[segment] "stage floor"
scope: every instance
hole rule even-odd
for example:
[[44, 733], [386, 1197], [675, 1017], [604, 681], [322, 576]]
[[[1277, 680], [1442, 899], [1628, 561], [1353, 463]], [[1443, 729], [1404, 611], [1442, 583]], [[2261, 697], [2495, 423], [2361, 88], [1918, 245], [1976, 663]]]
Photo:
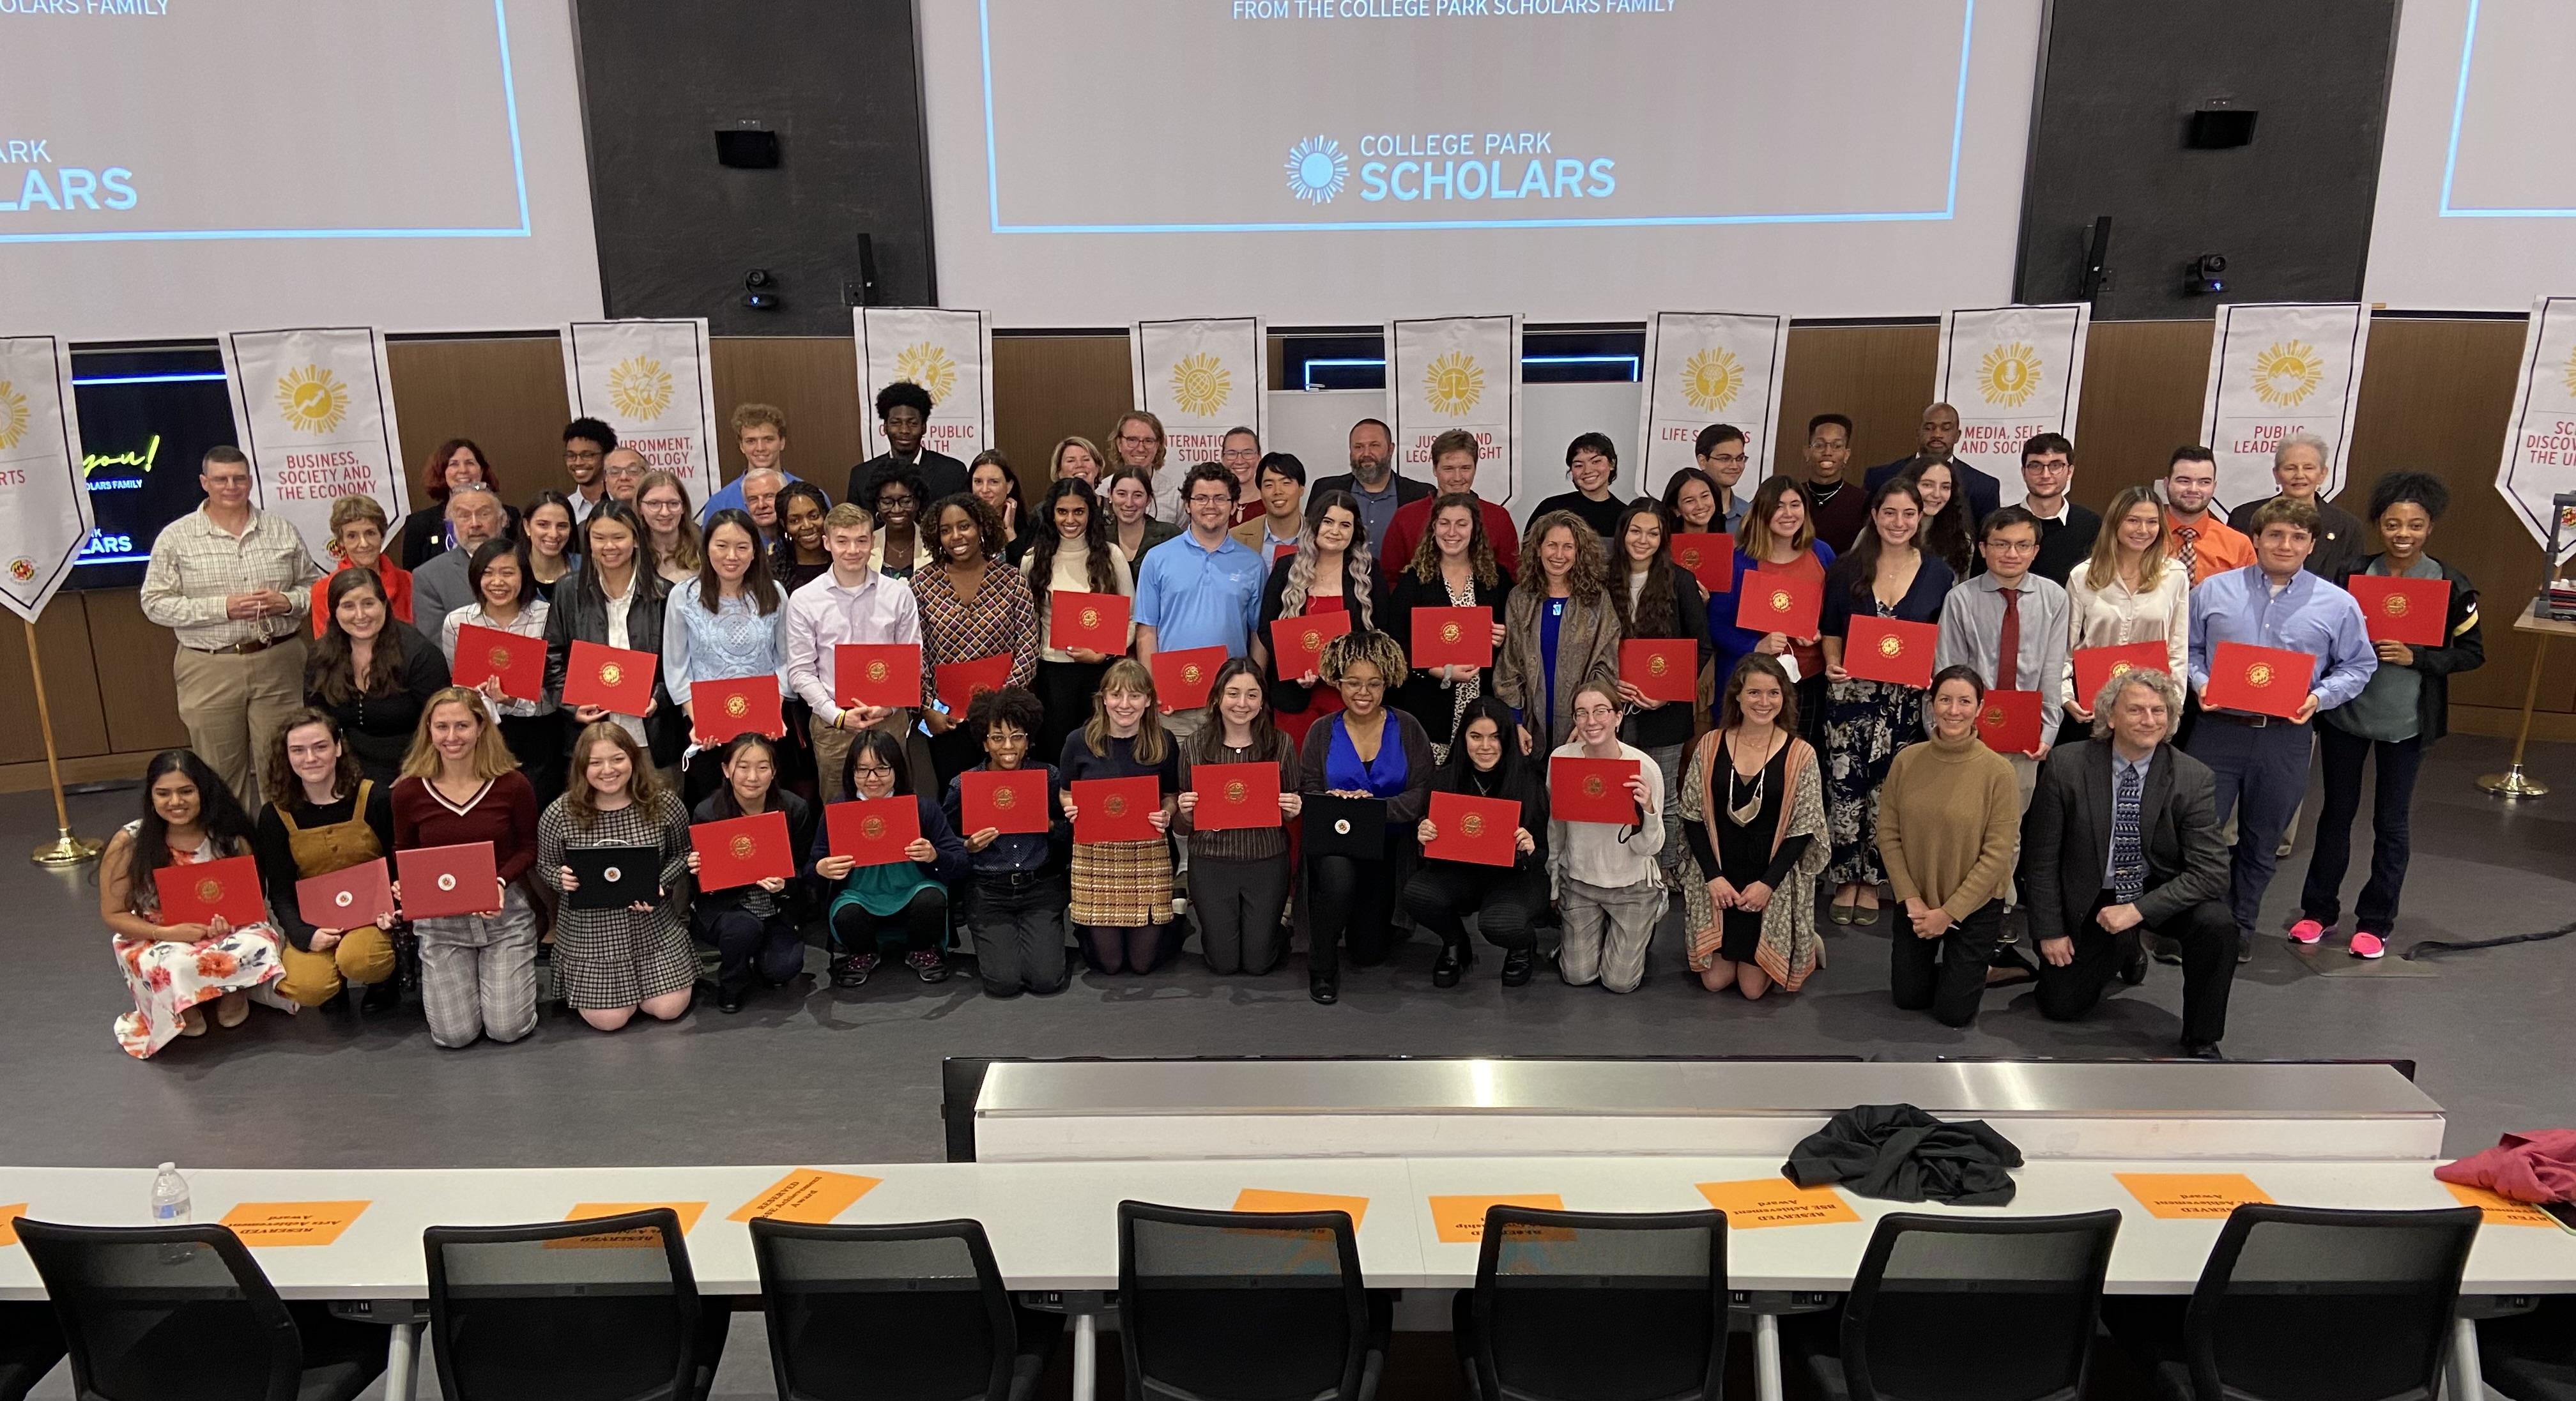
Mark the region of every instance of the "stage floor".
[[[2026, 986], [1989, 992], [1978, 1026], [1958, 1032], [1888, 1006], [1885, 931], [1828, 927], [1828, 965], [1801, 994], [1753, 1003], [1703, 992], [1685, 970], [1672, 923], [1654, 949], [1647, 986], [1625, 997], [1541, 978], [1507, 995], [1490, 948], [1458, 990], [1431, 988], [1432, 941], [1418, 936], [1382, 968], [1346, 971], [1338, 1007], [1310, 1003], [1301, 958], [1263, 979], [1216, 979], [1189, 954], [1172, 970], [1144, 978], [1080, 975], [1056, 998], [986, 999], [970, 975], [927, 987], [896, 966], [862, 989], [781, 991], [730, 1017], [705, 1005], [684, 1020], [601, 1035], [554, 1013], [523, 1043], [446, 1052], [430, 1043], [416, 1009], [360, 1024], [344, 1013], [255, 1011], [246, 1027], [176, 1044], [148, 1063], [119, 1052], [109, 1023], [127, 1004], [96, 909], [94, 874], [39, 871], [20, 855], [53, 830], [49, 803], [34, 794], [0, 798], [0, 904], [9, 910], [0, 1027], [9, 1073], [0, 1079], [0, 1158], [18, 1164], [393, 1167], [928, 1160], [942, 1155], [938, 1073], [943, 1056], [1278, 1054], [1776, 1054], [2125, 1056], [2169, 1054], [2178, 1029], [2179, 970], [2156, 964], [2143, 987], [2116, 992], [2090, 1022], [2057, 1026], [2038, 1017]], [[2234, 1058], [2411, 1057], [2421, 1083], [2450, 1113], [2449, 1150], [2484, 1148], [2502, 1131], [2576, 1122], [2576, 1040], [2564, 1030], [2576, 992], [2576, 939], [2500, 948], [2357, 977], [2340, 951], [2305, 960], [2270, 937], [2238, 976], [2225, 1050]], [[2458, 736], [2441, 743], [2421, 775], [2406, 910], [2395, 944], [2543, 929], [2576, 917], [2576, 747], [2543, 746], [2531, 766], [2558, 794], [2513, 809], [2474, 790], [2473, 776], [2503, 766], [2504, 742]], [[103, 837], [136, 809], [134, 790], [75, 799], [76, 829]], [[2304, 820], [2299, 850], [2283, 862], [2266, 915], [2275, 926], [2294, 902], [2310, 839]]]

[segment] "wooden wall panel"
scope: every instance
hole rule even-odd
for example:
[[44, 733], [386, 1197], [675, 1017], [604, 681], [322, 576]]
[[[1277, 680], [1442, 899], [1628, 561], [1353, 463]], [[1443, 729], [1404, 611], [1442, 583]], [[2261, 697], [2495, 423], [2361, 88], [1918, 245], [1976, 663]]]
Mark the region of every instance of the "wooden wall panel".
[[387, 348], [398, 421], [415, 504], [427, 504], [420, 485], [422, 468], [437, 445], [450, 438], [471, 438], [484, 450], [507, 503], [522, 505], [542, 488], [569, 491], [572, 485], [562, 466], [561, 429], [570, 417], [559, 337], [545, 336], [397, 341]]
[[[84, 595], [67, 591], [56, 596], [34, 629], [46, 680], [46, 695], [58, 754], [64, 758], [105, 753], [109, 747], [107, 724], [101, 707]], [[25, 625], [0, 622], [0, 695], [29, 697], [29, 702], [18, 713], [20, 723], [0, 728], [0, 763], [41, 762], [45, 754], [36, 715]]]
[[1890, 462], [1916, 448], [1920, 413], [1929, 401], [1938, 355], [1938, 327], [1931, 325], [1793, 327], [1789, 337], [1774, 462], [1778, 471], [1803, 476], [1807, 421], [1816, 414], [1837, 411], [1855, 420], [1854, 470]]
[[863, 414], [867, 411], [858, 398], [855, 341], [847, 334], [836, 337], [721, 337], [712, 342], [713, 374], [720, 446], [720, 475], [727, 482], [740, 475], [746, 465], [734, 441], [729, 418], [742, 402], [764, 402], [784, 410], [789, 422], [787, 464], [800, 477], [818, 482], [836, 502], [842, 497], [851, 467], [866, 458]]
[[1111, 462], [1116, 458], [1108, 433], [1116, 416], [1135, 406], [1128, 339], [1123, 335], [1004, 337], [994, 342], [997, 440], [1022, 482], [1024, 493], [1034, 505], [1042, 495], [1047, 484], [1048, 456], [1055, 442], [1066, 436], [1081, 436], [1098, 443]]
[[2077, 416], [2078, 462], [2072, 494], [2078, 502], [2100, 511], [2123, 486], [2161, 478], [2175, 448], [2198, 441], [2213, 321], [2095, 322], [2089, 338], [2083, 390]]
[[144, 619], [137, 591], [113, 590], [84, 593], [91, 648], [96, 661], [96, 691], [105, 717], [109, 747], [118, 752], [153, 751], [187, 743], [187, 733], [177, 713], [172, 665], [176, 644], [171, 634]]

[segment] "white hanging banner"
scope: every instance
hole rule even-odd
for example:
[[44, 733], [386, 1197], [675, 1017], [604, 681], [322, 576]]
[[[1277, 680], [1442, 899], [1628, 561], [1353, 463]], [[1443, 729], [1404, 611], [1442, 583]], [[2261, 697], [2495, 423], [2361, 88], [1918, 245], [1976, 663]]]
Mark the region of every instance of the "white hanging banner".
[[93, 527], [73, 392], [69, 344], [51, 336], [0, 338], [0, 563], [0, 602], [32, 624], [65, 581]]
[[671, 471], [691, 486], [692, 505], [701, 505], [719, 486], [719, 450], [708, 323], [704, 317], [571, 322], [561, 327], [567, 389], [573, 416], [599, 418], [616, 430], [620, 446], [639, 451], [653, 467]]
[[[2517, 392], [2496, 486], [2540, 548], [2547, 549], [2552, 536], [2553, 496], [2576, 492], [2576, 297], [2544, 297], [2535, 302], [2527, 331]], [[2576, 556], [2576, 518], [2557, 531], [2562, 554], [2552, 567]]]
[[2090, 306], [2078, 303], [1953, 310], [1942, 316], [1934, 399], [1955, 407], [1962, 429], [1953, 457], [1998, 479], [2001, 505], [2019, 504], [2027, 494], [2020, 473], [2021, 447], [2031, 436], [2050, 431], [2074, 438], [2090, 322]]
[[1141, 321], [1130, 326], [1134, 404], [1160, 418], [1166, 433], [1165, 466], [1156, 485], [1158, 517], [1179, 521], [1179, 487], [1190, 466], [1220, 460], [1224, 434], [1236, 427], [1250, 427], [1267, 442], [1265, 327], [1260, 317]]
[[2277, 495], [2272, 474], [2274, 450], [2290, 433], [2315, 433], [2329, 443], [2328, 475], [2319, 499], [2332, 499], [2343, 487], [2370, 321], [2368, 306], [2358, 303], [2225, 304], [2217, 310], [2201, 432], [2216, 457], [2217, 500], [2228, 509]]
[[860, 396], [867, 454], [872, 458], [889, 450], [873, 408], [876, 394], [887, 384], [908, 380], [928, 391], [933, 403], [923, 447], [966, 462], [993, 443], [992, 332], [986, 312], [926, 308], [855, 308], [853, 312]]
[[1646, 335], [1639, 440], [1644, 445], [1642, 492], [1658, 497], [1672, 476], [1695, 463], [1696, 436], [1710, 423], [1725, 422], [1744, 431], [1749, 458], [1737, 492], [1747, 498], [1770, 473], [1789, 327], [1788, 317], [1773, 314], [1661, 312], [1649, 319]]
[[1515, 314], [1391, 321], [1385, 330], [1386, 377], [1393, 414], [1397, 469], [1405, 475], [1429, 481], [1432, 443], [1445, 430], [1462, 429], [1475, 435], [1480, 445], [1479, 496], [1494, 502], [1512, 501], [1519, 489], [1522, 404], [1521, 354], [1522, 318]]
[[242, 446], [251, 463], [253, 505], [294, 523], [321, 568], [331, 568], [329, 515], [333, 501], [349, 494], [373, 497], [397, 523], [410, 508], [382, 331], [364, 327], [295, 329], [227, 333], [220, 342]]

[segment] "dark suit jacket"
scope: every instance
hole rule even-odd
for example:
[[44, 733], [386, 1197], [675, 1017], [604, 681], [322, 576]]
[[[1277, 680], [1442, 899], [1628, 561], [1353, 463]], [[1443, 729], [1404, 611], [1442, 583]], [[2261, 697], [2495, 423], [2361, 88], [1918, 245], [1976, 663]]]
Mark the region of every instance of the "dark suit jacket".
[[[2321, 527], [2304, 570], [2342, 588], [2363, 550], [2364, 525], [2353, 515], [2323, 500], [2321, 496], [2317, 499]], [[2255, 511], [2271, 498], [2246, 502], [2229, 513], [2228, 525], [2253, 539], [2251, 524]]]
[[880, 472], [908, 465], [921, 473], [927, 497], [916, 505], [924, 518], [933, 503], [947, 496], [967, 492], [969, 479], [965, 465], [955, 459], [924, 447], [915, 462], [901, 464], [889, 454], [882, 454], [851, 468], [842, 500], [856, 502], [867, 508], [872, 502], [873, 480]]
[[[1954, 460], [1951, 465], [1955, 479], [1964, 486], [1968, 498], [1970, 519], [1969, 528], [1972, 535], [1984, 517], [2000, 506], [2000, 483], [1996, 477], [1970, 465]], [[1863, 478], [1865, 490], [1874, 493], [1879, 486], [1898, 475], [1913, 464], [1916, 458], [1910, 456], [1891, 463], [1868, 469]]]
[[[2105, 887], [2113, 824], [2113, 754], [2110, 740], [2096, 739], [2056, 747], [2041, 769], [2024, 825], [2019, 882], [2034, 941], [2071, 936], [2089, 925], [2094, 900]], [[2136, 904], [2147, 925], [2162, 925], [2195, 904], [2225, 897], [2230, 881], [2230, 855], [2220, 838], [2211, 770], [2168, 742], [2157, 748], [2146, 775], [2141, 805], [2141, 833], [2148, 870], [2145, 889]]]
[[[1323, 493], [1336, 490], [1358, 494], [1353, 473], [1345, 473], [1320, 478], [1311, 483], [1305, 498], [1309, 515], [1313, 504]], [[1435, 492], [1432, 484], [1403, 476], [1399, 472], [1394, 478], [1399, 507], [1430, 496]]]

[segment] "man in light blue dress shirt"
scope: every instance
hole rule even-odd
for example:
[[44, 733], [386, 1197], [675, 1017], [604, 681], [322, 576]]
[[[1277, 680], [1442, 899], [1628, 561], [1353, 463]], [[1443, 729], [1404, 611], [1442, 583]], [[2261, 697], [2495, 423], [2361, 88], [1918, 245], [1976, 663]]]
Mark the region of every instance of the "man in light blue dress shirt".
[[[1261, 593], [1268, 571], [1268, 560], [1230, 533], [1239, 483], [1221, 464], [1203, 463], [1189, 470], [1181, 488], [1190, 530], [1147, 551], [1136, 570], [1133, 617], [1137, 627], [1135, 655], [1150, 667], [1154, 653], [1222, 645], [1230, 656], [1265, 656], [1257, 630]], [[1193, 731], [1204, 711], [1166, 711], [1165, 726], [1180, 735]]]
[[[2361, 692], [2378, 665], [2359, 605], [2341, 588], [2303, 570], [2321, 527], [2314, 503], [2285, 496], [2264, 504], [2251, 519], [2255, 564], [2210, 577], [2191, 593], [2189, 664], [2191, 685], [2205, 705], [2186, 751], [2209, 766], [2215, 776], [2217, 819], [2223, 824], [2242, 802], [2232, 862], [2229, 903], [2240, 935], [2239, 961], [2248, 959], [2264, 893], [2276, 869], [2278, 842], [2305, 792], [2315, 714], [2346, 704]], [[2227, 642], [2305, 653], [2318, 658], [2308, 697], [2290, 720], [2205, 706], [2214, 648]]]

